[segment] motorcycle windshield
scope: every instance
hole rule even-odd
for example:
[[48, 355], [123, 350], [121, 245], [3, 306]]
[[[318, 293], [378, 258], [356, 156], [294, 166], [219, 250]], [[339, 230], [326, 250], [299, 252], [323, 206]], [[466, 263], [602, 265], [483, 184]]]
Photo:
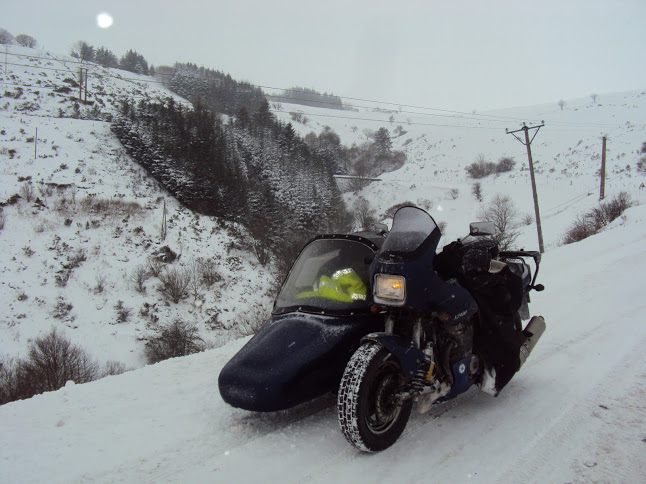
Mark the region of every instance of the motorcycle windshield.
[[422, 209], [410, 206], [399, 208], [394, 217], [392, 228], [385, 240], [380, 252], [380, 259], [397, 260], [409, 260], [418, 257], [431, 247], [435, 247], [441, 236], [440, 230], [432, 217]]
[[304, 248], [294, 264], [275, 302], [274, 313], [283, 313], [296, 310], [321, 313], [334, 312], [348, 312], [368, 308], [372, 300], [372, 292], [370, 287], [369, 264], [374, 255], [374, 250], [366, 243], [345, 238], [321, 238], [313, 241]]

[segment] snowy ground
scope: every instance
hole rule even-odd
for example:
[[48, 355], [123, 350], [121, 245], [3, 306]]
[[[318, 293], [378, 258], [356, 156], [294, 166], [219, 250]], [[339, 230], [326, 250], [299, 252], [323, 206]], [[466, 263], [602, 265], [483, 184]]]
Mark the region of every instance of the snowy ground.
[[84, 385], [68, 386], [58, 391], [0, 407], [0, 425], [5, 443], [0, 450], [0, 480], [4, 482], [293, 482], [479, 482], [483, 483], [554, 482], [641, 483], [646, 472], [646, 360], [642, 357], [646, 334], [642, 316], [646, 308], [641, 283], [646, 267], [646, 207], [632, 208], [607, 231], [577, 244], [555, 249], [545, 255], [540, 278], [547, 290], [534, 296], [532, 312], [546, 316], [548, 329], [523, 369], [496, 399], [475, 389], [423, 415], [414, 413], [402, 438], [391, 448], [377, 455], [362, 454], [345, 441], [337, 425], [333, 397], [326, 397], [288, 411], [260, 415], [231, 408], [220, 399], [216, 380], [220, 369], [245, 340], [189, 357], [176, 359]]

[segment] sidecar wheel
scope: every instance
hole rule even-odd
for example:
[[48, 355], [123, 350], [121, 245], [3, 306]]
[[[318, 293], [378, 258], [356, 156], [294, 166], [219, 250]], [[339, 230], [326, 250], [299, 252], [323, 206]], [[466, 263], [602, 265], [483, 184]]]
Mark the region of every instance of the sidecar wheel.
[[339, 389], [337, 404], [338, 416], [341, 429], [347, 440], [354, 446], [364, 451], [373, 452], [384, 450], [393, 444], [403, 432], [409, 418], [413, 403], [412, 399], [398, 405], [394, 400], [393, 396], [405, 387], [407, 380], [404, 376], [399, 361], [387, 350], [377, 343], [370, 342], [363, 345], [355, 352], [346, 367]]

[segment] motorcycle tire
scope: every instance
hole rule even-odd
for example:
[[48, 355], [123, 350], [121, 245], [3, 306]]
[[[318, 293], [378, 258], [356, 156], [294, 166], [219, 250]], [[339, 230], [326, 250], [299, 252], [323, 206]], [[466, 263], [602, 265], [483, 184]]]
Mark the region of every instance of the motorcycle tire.
[[340, 427], [347, 441], [360, 450], [371, 452], [381, 451], [391, 446], [401, 435], [409, 419], [413, 403], [412, 399], [398, 406], [393, 400], [393, 396], [407, 384], [407, 380], [402, 371], [399, 361], [386, 349], [374, 342], [369, 342], [362, 345], [354, 354], [348, 363], [340, 384], [337, 402], [337, 408]]

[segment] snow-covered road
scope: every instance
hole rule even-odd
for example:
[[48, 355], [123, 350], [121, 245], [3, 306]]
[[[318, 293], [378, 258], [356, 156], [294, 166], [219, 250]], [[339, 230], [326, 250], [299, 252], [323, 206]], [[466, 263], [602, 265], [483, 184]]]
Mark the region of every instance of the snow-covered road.
[[58, 391], [0, 407], [0, 429], [3, 439], [0, 455], [0, 482], [9, 482], [371, 482], [434, 482], [505, 483], [600, 482], [627, 483], [644, 482], [646, 471], [646, 337], [644, 283], [646, 279], [646, 206], [631, 209], [605, 232], [582, 242], [550, 251], [544, 256], [539, 279], [547, 289], [534, 295], [530, 310], [545, 317], [548, 329], [525, 366], [496, 399], [475, 389], [421, 416], [414, 411], [403, 437], [391, 448], [379, 454], [364, 454], [351, 447], [343, 438], [337, 423], [332, 395], [288, 411], [271, 414], [254, 414], [227, 406], [218, 395], [217, 378], [220, 369], [245, 341], [241, 341], [197, 355], [176, 359], [84, 385], [70, 385]]

